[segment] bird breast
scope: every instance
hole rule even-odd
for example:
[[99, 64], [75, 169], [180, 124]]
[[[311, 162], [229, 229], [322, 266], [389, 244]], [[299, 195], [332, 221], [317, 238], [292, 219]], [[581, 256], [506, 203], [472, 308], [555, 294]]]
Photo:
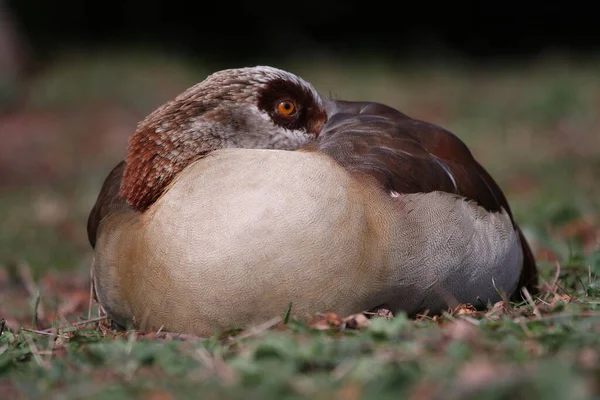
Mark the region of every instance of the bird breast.
[[[257, 324], [283, 313], [290, 302], [293, 315], [305, 318], [317, 311], [333, 311], [343, 315], [363, 311], [385, 303], [392, 309], [417, 310], [423, 306], [444, 307], [447, 303], [446, 291], [457, 300], [487, 299], [497, 295], [492, 279], [500, 268], [504, 275], [495, 277], [499, 287], [515, 286], [522, 260], [517, 236], [507, 214], [491, 214], [455, 195], [439, 192], [393, 196], [349, 173], [326, 155], [319, 152], [234, 149], [223, 149], [214, 152], [184, 169], [162, 196], [143, 215], [129, 210], [108, 216], [102, 223], [103, 234], [97, 243], [94, 267], [97, 296], [112, 317], [122, 323], [135, 319], [142, 329], [167, 329], [205, 335], [220, 330]], [[473, 290], [463, 291], [466, 281]], [[498, 267], [499, 263], [507, 264], [506, 270]]]
[[307, 317], [316, 310], [334, 310], [344, 314], [375, 305], [378, 282], [367, 277], [375, 271], [369, 269], [378, 257], [376, 230], [370, 229], [365, 199], [355, 181], [331, 159], [319, 153], [298, 151], [223, 149], [214, 152], [183, 170], [162, 197], [145, 213], [132, 215], [131, 211], [109, 216], [102, 223], [103, 234], [96, 246], [96, 290], [101, 302], [116, 319], [128, 320], [132, 314], [143, 328], [158, 328], [158, 320], [172, 330], [212, 333], [214, 329], [227, 329], [234, 323], [243, 326], [281, 315], [291, 301], [295, 315]]

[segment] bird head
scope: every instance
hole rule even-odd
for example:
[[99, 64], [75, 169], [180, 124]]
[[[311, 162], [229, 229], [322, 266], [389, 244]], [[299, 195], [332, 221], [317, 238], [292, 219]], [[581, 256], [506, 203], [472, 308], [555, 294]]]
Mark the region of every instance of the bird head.
[[216, 72], [154, 111], [143, 120], [129, 139], [125, 170], [120, 193], [133, 208], [143, 211], [156, 201], [176, 175], [192, 162], [219, 148], [245, 148], [294, 150], [315, 140], [328, 119], [327, 109], [331, 107], [329, 101], [321, 97], [311, 85], [294, 74], [273, 67], [258, 66], [249, 68], [230, 69]]

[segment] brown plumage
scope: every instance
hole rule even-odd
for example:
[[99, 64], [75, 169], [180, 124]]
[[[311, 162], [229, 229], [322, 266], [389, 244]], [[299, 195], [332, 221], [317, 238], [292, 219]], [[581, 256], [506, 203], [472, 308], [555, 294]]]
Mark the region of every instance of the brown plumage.
[[163, 326], [204, 335], [212, 330], [256, 323], [280, 313], [280, 309], [293, 300], [297, 316], [305, 317], [317, 311], [354, 312], [380, 305], [413, 313], [429, 309], [435, 313], [457, 302], [484, 302], [496, 298], [498, 289], [518, 296], [518, 287], [525, 286], [533, 293], [537, 278], [535, 261], [500, 188], [457, 137], [438, 126], [411, 118], [390, 107], [375, 103], [336, 101], [321, 98], [310, 85], [290, 73], [266, 67], [220, 71], [147, 116], [130, 139], [127, 160], [112, 169], [88, 218], [88, 237], [95, 250], [94, 271], [100, 300], [111, 316], [124, 325], [133, 318], [145, 329]]
[[352, 173], [369, 175], [375, 178], [382, 189], [403, 194], [439, 191], [454, 193], [475, 201], [491, 213], [506, 210], [519, 233], [524, 255], [524, 264], [519, 287], [526, 286], [531, 293], [537, 292], [537, 270], [535, 260], [527, 242], [520, 229], [514, 221], [508, 201], [500, 188], [490, 175], [474, 158], [467, 146], [454, 134], [434, 124], [413, 119], [393, 108], [377, 103], [337, 101], [335, 113], [328, 123], [324, 134], [320, 136], [316, 146], [318, 150], [330, 156]]

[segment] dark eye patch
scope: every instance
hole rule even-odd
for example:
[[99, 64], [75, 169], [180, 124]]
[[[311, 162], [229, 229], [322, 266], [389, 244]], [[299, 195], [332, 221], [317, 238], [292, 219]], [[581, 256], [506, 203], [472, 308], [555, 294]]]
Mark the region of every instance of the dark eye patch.
[[[264, 88], [259, 91], [258, 98], [258, 108], [268, 114], [276, 125], [292, 130], [300, 130], [311, 133], [318, 134], [325, 122], [327, 117], [325, 111], [320, 108], [313, 96], [312, 92], [306, 88], [293, 82], [283, 79], [277, 79], [269, 82]], [[278, 103], [284, 100], [290, 100], [295, 102], [298, 111], [292, 116], [283, 116], [276, 111]]]

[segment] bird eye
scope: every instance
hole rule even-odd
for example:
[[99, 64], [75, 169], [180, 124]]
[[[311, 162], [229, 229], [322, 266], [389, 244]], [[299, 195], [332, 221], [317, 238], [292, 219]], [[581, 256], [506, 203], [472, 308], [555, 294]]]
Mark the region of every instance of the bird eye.
[[295, 103], [290, 100], [284, 100], [279, 102], [276, 108], [277, 112], [282, 115], [286, 116], [290, 116], [294, 115], [296, 111], [296, 107]]

